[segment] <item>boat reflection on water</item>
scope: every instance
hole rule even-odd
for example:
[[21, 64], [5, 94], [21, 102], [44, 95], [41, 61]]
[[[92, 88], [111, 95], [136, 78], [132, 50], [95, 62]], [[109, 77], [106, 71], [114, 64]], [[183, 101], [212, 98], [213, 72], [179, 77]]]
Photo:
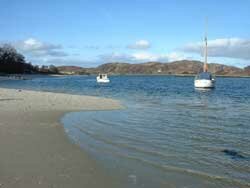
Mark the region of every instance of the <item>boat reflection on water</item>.
[[195, 86], [195, 91], [203, 93], [201, 92], [213, 92], [214, 90], [214, 88], [196, 88]]

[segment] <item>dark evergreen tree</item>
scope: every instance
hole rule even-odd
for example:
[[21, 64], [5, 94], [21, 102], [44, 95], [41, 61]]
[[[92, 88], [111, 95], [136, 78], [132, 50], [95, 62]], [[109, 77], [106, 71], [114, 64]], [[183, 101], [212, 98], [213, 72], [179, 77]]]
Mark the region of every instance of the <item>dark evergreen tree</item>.
[[2, 46], [0, 46], [0, 73], [13, 74], [31, 73], [37, 71], [36, 67], [34, 67], [30, 64], [32, 63], [26, 63], [24, 56], [16, 51], [17, 50], [10, 45], [6, 44]]

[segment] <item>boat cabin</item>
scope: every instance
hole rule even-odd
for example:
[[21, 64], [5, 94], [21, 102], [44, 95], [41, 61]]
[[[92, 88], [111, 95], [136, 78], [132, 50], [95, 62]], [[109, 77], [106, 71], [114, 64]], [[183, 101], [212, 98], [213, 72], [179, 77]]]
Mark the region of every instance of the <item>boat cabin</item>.
[[107, 79], [108, 78], [107, 74], [100, 74], [97, 76], [101, 79]]
[[212, 74], [209, 72], [203, 72], [199, 73], [196, 77], [196, 79], [203, 80], [212, 80], [213, 78]]

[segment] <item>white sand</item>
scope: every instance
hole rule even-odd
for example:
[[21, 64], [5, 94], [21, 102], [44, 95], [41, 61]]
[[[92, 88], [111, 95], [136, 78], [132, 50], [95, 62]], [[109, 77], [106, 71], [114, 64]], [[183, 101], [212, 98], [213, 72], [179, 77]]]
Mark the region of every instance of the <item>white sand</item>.
[[25, 90], [7, 89], [0, 89], [0, 102], [1, 108], [4, 108], [5, 111], [19, 111], [23, 112], [46, 111], [62, 111], [66, 112], [68, 111], [91, 110], [109, 110], [121, 108], [121, 104], [115, 100], [95, 97], [74, 95], [58, 93], [44, 92], [29, 91]]
[[93, 97], [54, 93], [44, 92], [40, 92], [10, 89], [0, 89], [0, 188], [33, 188], [37, 187], [70, 188], [84, 187], [89, 188], [94, 187], [119, 187], [115, 179], [107, 176], [103, 170], [99, 168], [93, 160], [77, 146], [71, 143], [66, 136], [62, 127], [59, 123], [60, 117], [66, 112], [84, 110], [110, 110], [122, 108], [121, 104], [116, 100]]

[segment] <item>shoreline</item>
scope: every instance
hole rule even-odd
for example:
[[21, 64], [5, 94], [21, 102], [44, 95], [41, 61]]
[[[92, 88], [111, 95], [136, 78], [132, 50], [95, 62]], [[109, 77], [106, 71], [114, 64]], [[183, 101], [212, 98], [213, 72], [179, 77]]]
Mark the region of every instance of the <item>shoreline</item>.
[[81, 150], [79, 146], [70, 142], [66, 135], [60, 121], [64, 114], [74, 111], [95, 110], [113, 110], [122, 108], [120, 102], [115, 100], [95, 97], [73, 95], [67, 94], [44, 92], [10, 89], [4, 89], [0, 88], [0, 105], [1, 109], [0, 114], [0, 146], [1, 150], [0, 161], [0, 187], [23, 187], [27, 188], [40, 187], [56, 187], [60, 188], [67, 187], [112, 187], [117, 187], [118, 183], [114, 178], [108, 176], [96, 163], [88, 154]]
[[[198, 75], [196, 74], [168, 74], [160, 73], [158, 74], [109, 74], [109, 76], [167, 76], [184, 77], [194, 77]], [[95, 76], [98, 74], [28, 74], [26, 75], [20, 74], [20, 76], [44, 76], [59, 77], [76, 76]], [[250, 75], [218, 75], [211, 73], [217, 77], [226, 78], [250, 78]], [[8, 76], [0, 76], [0, 81], [9, 80], [16, 80], [21, 79], [20, 78]], [[24, 77], [20, 80], [24, 79], [28, 79], [26, 77]]]

